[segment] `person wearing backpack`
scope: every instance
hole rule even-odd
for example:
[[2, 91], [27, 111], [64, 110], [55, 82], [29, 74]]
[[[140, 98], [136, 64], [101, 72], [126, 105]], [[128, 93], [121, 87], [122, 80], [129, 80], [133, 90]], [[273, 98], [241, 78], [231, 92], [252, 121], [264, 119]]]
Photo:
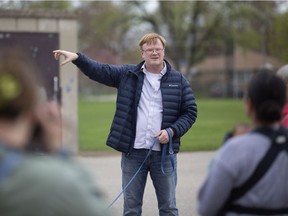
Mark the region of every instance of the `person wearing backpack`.
[[198, 214], [204, 216], [210, 216], [219, 215], [223, 216], [248, 215], [288, 215], [288, 188], [287, 184], [288, 174], [288, 132], [281, 124], [281, 113], [286, 101], [286, 87], [283, 80], [270, 71], [261, 70], [249, 82], [247, 93], [245, 100], [245, 110], [253, 124], [254, 128], [251, 132], [229, 139], [219, 150], [211, 165], [205, 180], [200, 188], [198, 196]]
[[[13, 49], [5, 50], [1, 47], [0, 56], [0, 216], [101, 216], [106, 216], [111, 215], [105, 203], [103, 192], [94, 183], [92, 177], [73, 157], [59, 152], [61, 136], [61, 125], [59, 107], [55, 102], [49, 101], [39, 103], [39, 97], [38, 92], [39, 88], [35, 73], [37, 72], [29, 58], [23, 53]], [[30, 149], [31, 143], [33, 147], [37, 147], [37, 149]]]

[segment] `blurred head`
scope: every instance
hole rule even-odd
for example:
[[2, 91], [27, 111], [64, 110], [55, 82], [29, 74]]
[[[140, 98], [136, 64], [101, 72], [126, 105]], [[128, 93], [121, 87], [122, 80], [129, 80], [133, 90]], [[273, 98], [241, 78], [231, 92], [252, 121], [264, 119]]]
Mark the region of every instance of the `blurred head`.
[[145, 35], [140, 39], [139, 44], [141, 52], [142, 57], [144, 60], [148, 71], [151, 70], [150, 72], [154, 72], [155, 71], [160, 72], [160, 71], [163, 67], [164, 56], [164, 52], [166, 44], [166, 40], [161, 36], [159, 34], [153, 33], [149, 33]]
[[255, 75], [251, 80], [248, 86], [246, 105], [246, 110], [248, 114], [256, 123], [261, 124], [273, 124], [280, 121], [282, 116], [282, 110], [284, 105], [286, 101], [286, 86], [282, 79], [274, 74], [270, 71], [266, 70], [262, 70]]
[[[277, 74], [281, 79], [282, 77], [282, 79], [286, 85], [287, 90], [286, 88], [287, 92], [288, 90], [288, 64], [283, 66], [277, 71], [276, 75]], [[286, 100], [288, 100], [288, 92], [286, 96], [287, 97]]]
[[276, 74], [280, 77], [281, 77], [287, 86], [288, 82], [288, 65], [285, 65], [283, 66], [278, 70]]
[[37, 102], [38, 96], [37, 85], [39, 84], [36, 75], [35, 68], [28, 57], [18, 50], [14, 50], [10, 49], [1, 49], [0, 54], [0, 129], [1, 127], [0, 137], [1, 141], [9, 136], [9, 131], [18, 133], [14, 135], [14, 140], [10, 144], [16, 147], [23, 144], [24, 140], [30, 136], [30, 130], [33, 124], [33, 119], [32, 112]]
[[38, 82], [36, 80], [35, 73], [35, 69], [33, 65], [25, 55], [19, 51], [13, 50], [15, 51], [10, 51], [0, 52], [0, 116], [0, 120], [4, 119], [13, 121], [23, 114], [28, 112], [35, 106], [37, 99], [37, 86]]

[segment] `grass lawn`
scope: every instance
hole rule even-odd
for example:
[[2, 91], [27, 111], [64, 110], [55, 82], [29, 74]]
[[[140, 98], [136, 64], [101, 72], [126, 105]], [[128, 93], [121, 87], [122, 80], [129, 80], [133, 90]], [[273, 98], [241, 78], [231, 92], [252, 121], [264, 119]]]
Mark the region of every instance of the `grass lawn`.
[[[214, 150], [218, 148], [222, 143], [225, 133], [229, 130], [236, 124], [240, 122], [250, 122], [244, 113], [243, 100], [223, 99], [197, 99], [198, 111], [198, 117], [195, 123], [192, 127], [182, 138], [181, 147], [181, 151], [191, 151]], [[91, 101], [80, 99], [79, 104], [79, 133], [80, 151], [115, 151], [111, 148], [106, 146], [106, 141], [114, 114], [115, 108], [115, 101]]]

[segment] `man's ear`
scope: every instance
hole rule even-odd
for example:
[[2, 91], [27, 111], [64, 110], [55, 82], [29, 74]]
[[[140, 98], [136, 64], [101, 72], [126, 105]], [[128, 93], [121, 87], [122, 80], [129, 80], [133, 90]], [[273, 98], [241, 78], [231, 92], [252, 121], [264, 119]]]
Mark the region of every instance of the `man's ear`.
[[146, 59], [144, 57], [144, 51], [141, 50], [141, 55], [142, 59]]
[[253, 105], [250, 99], [249, 98], [245, 98], [244, 101], [244, 106], [245, 112], [248, 117], [253, 117], [253, 114], [254, 110]]

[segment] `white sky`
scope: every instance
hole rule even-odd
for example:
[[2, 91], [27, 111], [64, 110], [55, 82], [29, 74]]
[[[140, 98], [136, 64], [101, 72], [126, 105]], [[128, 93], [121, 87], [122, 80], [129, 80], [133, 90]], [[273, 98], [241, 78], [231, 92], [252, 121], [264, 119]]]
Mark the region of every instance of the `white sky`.
[[[147, 2], [147, 8], [148, 8], [152, 11], [153, 11], [157, 8], [158, 4], [158, 0], [147, 0], [149, 1], [145, 1], [143, 2]], [[83, 3], [83, 0], [75, 0], [71, 0], [74, 2], [72, 2], [75, 7], [79, 6], [79, 3], [82, 1]], [[111, 1], [118, 2], [129, 1], [127, 0], [113, 0]], [[85, 1], [93, 1], [91, 0], [84, 0]]]

